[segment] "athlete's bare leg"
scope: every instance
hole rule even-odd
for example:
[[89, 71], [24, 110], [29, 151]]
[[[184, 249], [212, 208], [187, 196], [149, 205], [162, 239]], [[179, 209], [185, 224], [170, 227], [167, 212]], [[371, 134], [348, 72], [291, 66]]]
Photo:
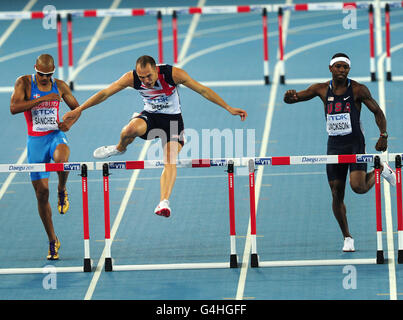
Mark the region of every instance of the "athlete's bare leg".
[[46, 232], [50, 243], [50, 241], [56, 240], [56, 236], [52, 220], [52, 213], [51, 208], [49, 202], [49, 193], [48, 178], [41, 179], [32, 181], [36, 196], [37, 200], [38, 211]]
[[147, 124], [144, 120], [139, 118], [135, 118], [130, 121], [121, 131], [120, 140], [116, 147], [118, 151], [122, 152], [126, 150], [127, 146], [133, 142], [136, 137], [141, 136], [145, 134], [147, 130]]
[[338, 223], [345, 239], [347, 237], [352, 237], [349, 230], [348, 225], [346, 213], [346, 208], [344, 203], [345, 187], [345, 181], [341, 180], [333, 180], [328, 182], [331, 189], [332, 195], [332, 209], [335, 217]]
[[[53, 155], [53, 160], [54, 158], [55, 163], [64, 163], [68, 162], [70, 154], [70, 151], [69, 147], [65, 144], [59, 144], [56, 148]], [[66, 184], [68, 177], [69, 173], [68, 171], [65, 171], [61, 172], [57, 172], [59, 181], [58, 186], [58, 191], [61, 192], [61, 191], [65, 190]]]
[[351, 187], [354, 192], [359, 194], [363, 194], [367, 192], [374, 186], [375, 182], [375, 176], [374, 171], [372, 171], [368, 173], [366, 171], [360, 170], [355, 170], [350, 173], [350, 185]]
[[182, 146], [179, 142], [175, 141], [171, 141], [166, 143], [164, 147], [164, 168], [160, 180], [160, 201], [164, 200], [164, 199], [168, 200], [171, 194], [174, 185], [176, 180], [177, 172], [176, 162], [179, 153], [182, 148]]

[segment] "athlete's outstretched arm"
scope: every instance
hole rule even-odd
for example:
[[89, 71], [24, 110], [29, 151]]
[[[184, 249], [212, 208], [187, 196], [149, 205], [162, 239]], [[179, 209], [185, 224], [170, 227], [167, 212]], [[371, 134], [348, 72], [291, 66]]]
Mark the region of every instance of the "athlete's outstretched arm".
[[289, 104], [296, 103], [302, 101], [306, 101], [311, 99], [319, 95], [319, 91], [320, 87], [323, 84], [313, 84], [305, 90], [300, 91], [298, 92], [295, 90], [287, 90], [284, 95], [284, 102]]
[[131, 71], [129, 71], [120, 78], [111, 84], [106, 88], [98, 92], [85, 101], [83, 104], [71, 111], [66, 113], [63, 117], [63, 131], [68, 131], [75, 122], [77, 121], [81, 114], [81, 112], [93, 106], [101, 103], [114, 94], [128, 87], [133, 85], [133, 75]]
[[211, 89], [201, 84], [195, 80], [190, 77], [187, 72], [182, 69], [173, 66], [172, 75], [173, 79], [176, 84], [182, 84], [187, 87], [198, 93], [208, 100], [220, 106], [229, 112], [233, 115], [239, 115], [243, 122], [247, 116], [247, 112], [239, 108], [234, 108], [230, 106], [215, 92]]
[[[64, 101], [71, 110], [73, 110], [79, 107], [79, 103], [78, 102], [72, 93], [71, 89], [70, 88], [64, 81], [60, 80], [56, 80], [60, 95]], [[58, 123], [59, 130], [63, 131], [67, 131], [70, 129], [67, 126], [68, 123], [58, 121], [57, 123]]]

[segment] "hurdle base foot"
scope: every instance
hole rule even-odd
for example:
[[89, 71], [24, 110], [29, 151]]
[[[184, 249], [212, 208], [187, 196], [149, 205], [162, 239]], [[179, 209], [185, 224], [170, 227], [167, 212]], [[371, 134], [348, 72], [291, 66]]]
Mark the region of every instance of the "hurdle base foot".
[[237, 256], [236, 254], [231, 254], [230, 257], [230, 268], [236, 268], [238, 267]]
[[392, 76], [391, 72], [387, 72], [387, 78], [386, 76], [387, 80], [388, 81], [392, 81]]
[[88, 258], [84, 258], [84, 272], [91, 272], [92, 268], [91, 264], [91, 260]]
[[373, 71], [371, 74], [371, 81], [374, 82], [377, 80], [376, 77], [375, 73]]
[[270, 84], [270, 80], [269, 76], [264, 76], [265, 85], [269, 85]]
[[285, 84], [285, 77], [286, 76], [282, 75], [280, 77], [280, 82], [281, 84]]
[[72, 91], [74, 91], [74, 85], [73, 81], [70, 81], [69, 86]]
[[377, 253], [376, 263], [379, 264], [383, 264], [384, 262], [384, 255], [383, 250], [378, 250]]
[[400, 250], [399, 248], [398, 253], [398, 263], [401, 264], [403, 263], [403, 250]]
[[259, 267], [258, 259], [258, 255], [256, 253], [252, 253], [254, 254], [251, 254], [251, 267], [256, 268], [254, 267]]
[[105, 258], [105, 271], [108, 272], [112, 271], [112, 258]]

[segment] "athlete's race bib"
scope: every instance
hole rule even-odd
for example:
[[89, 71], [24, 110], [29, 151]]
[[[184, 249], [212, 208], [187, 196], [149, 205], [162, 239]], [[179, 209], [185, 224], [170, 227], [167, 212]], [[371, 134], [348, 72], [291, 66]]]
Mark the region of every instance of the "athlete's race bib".
[[352, 127], [351, 123], [350, 114], [348, 113], [342, 113], [338, 114], [328, 114], [327, 117], [327, 131], [329, 136], [341, 136], [346, 135], [352, 133]]
[[148, 98], [149, 99], [144, 99], [145, 104], [152, 110], [149, 111], [153, 112], [160, 111], [166, 109], [170, 107], [169, 102], [169, 98], [165, 96], [160, 96], [152, 99]]
[[58, 108], [59, 101], [46, 101], [31, 109], [32, 121], [32, 128], [34, 132], [44, 132], [58, 129], [57, 120]]

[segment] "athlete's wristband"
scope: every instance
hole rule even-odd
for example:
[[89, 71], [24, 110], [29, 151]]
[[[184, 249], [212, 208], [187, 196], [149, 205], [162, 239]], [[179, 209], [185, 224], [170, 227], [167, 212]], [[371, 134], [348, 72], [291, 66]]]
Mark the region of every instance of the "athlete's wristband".
[[380, 137], [387, 139], [388, 137], [388, 133], [386, 132], [382, 133], [381, 132]]

